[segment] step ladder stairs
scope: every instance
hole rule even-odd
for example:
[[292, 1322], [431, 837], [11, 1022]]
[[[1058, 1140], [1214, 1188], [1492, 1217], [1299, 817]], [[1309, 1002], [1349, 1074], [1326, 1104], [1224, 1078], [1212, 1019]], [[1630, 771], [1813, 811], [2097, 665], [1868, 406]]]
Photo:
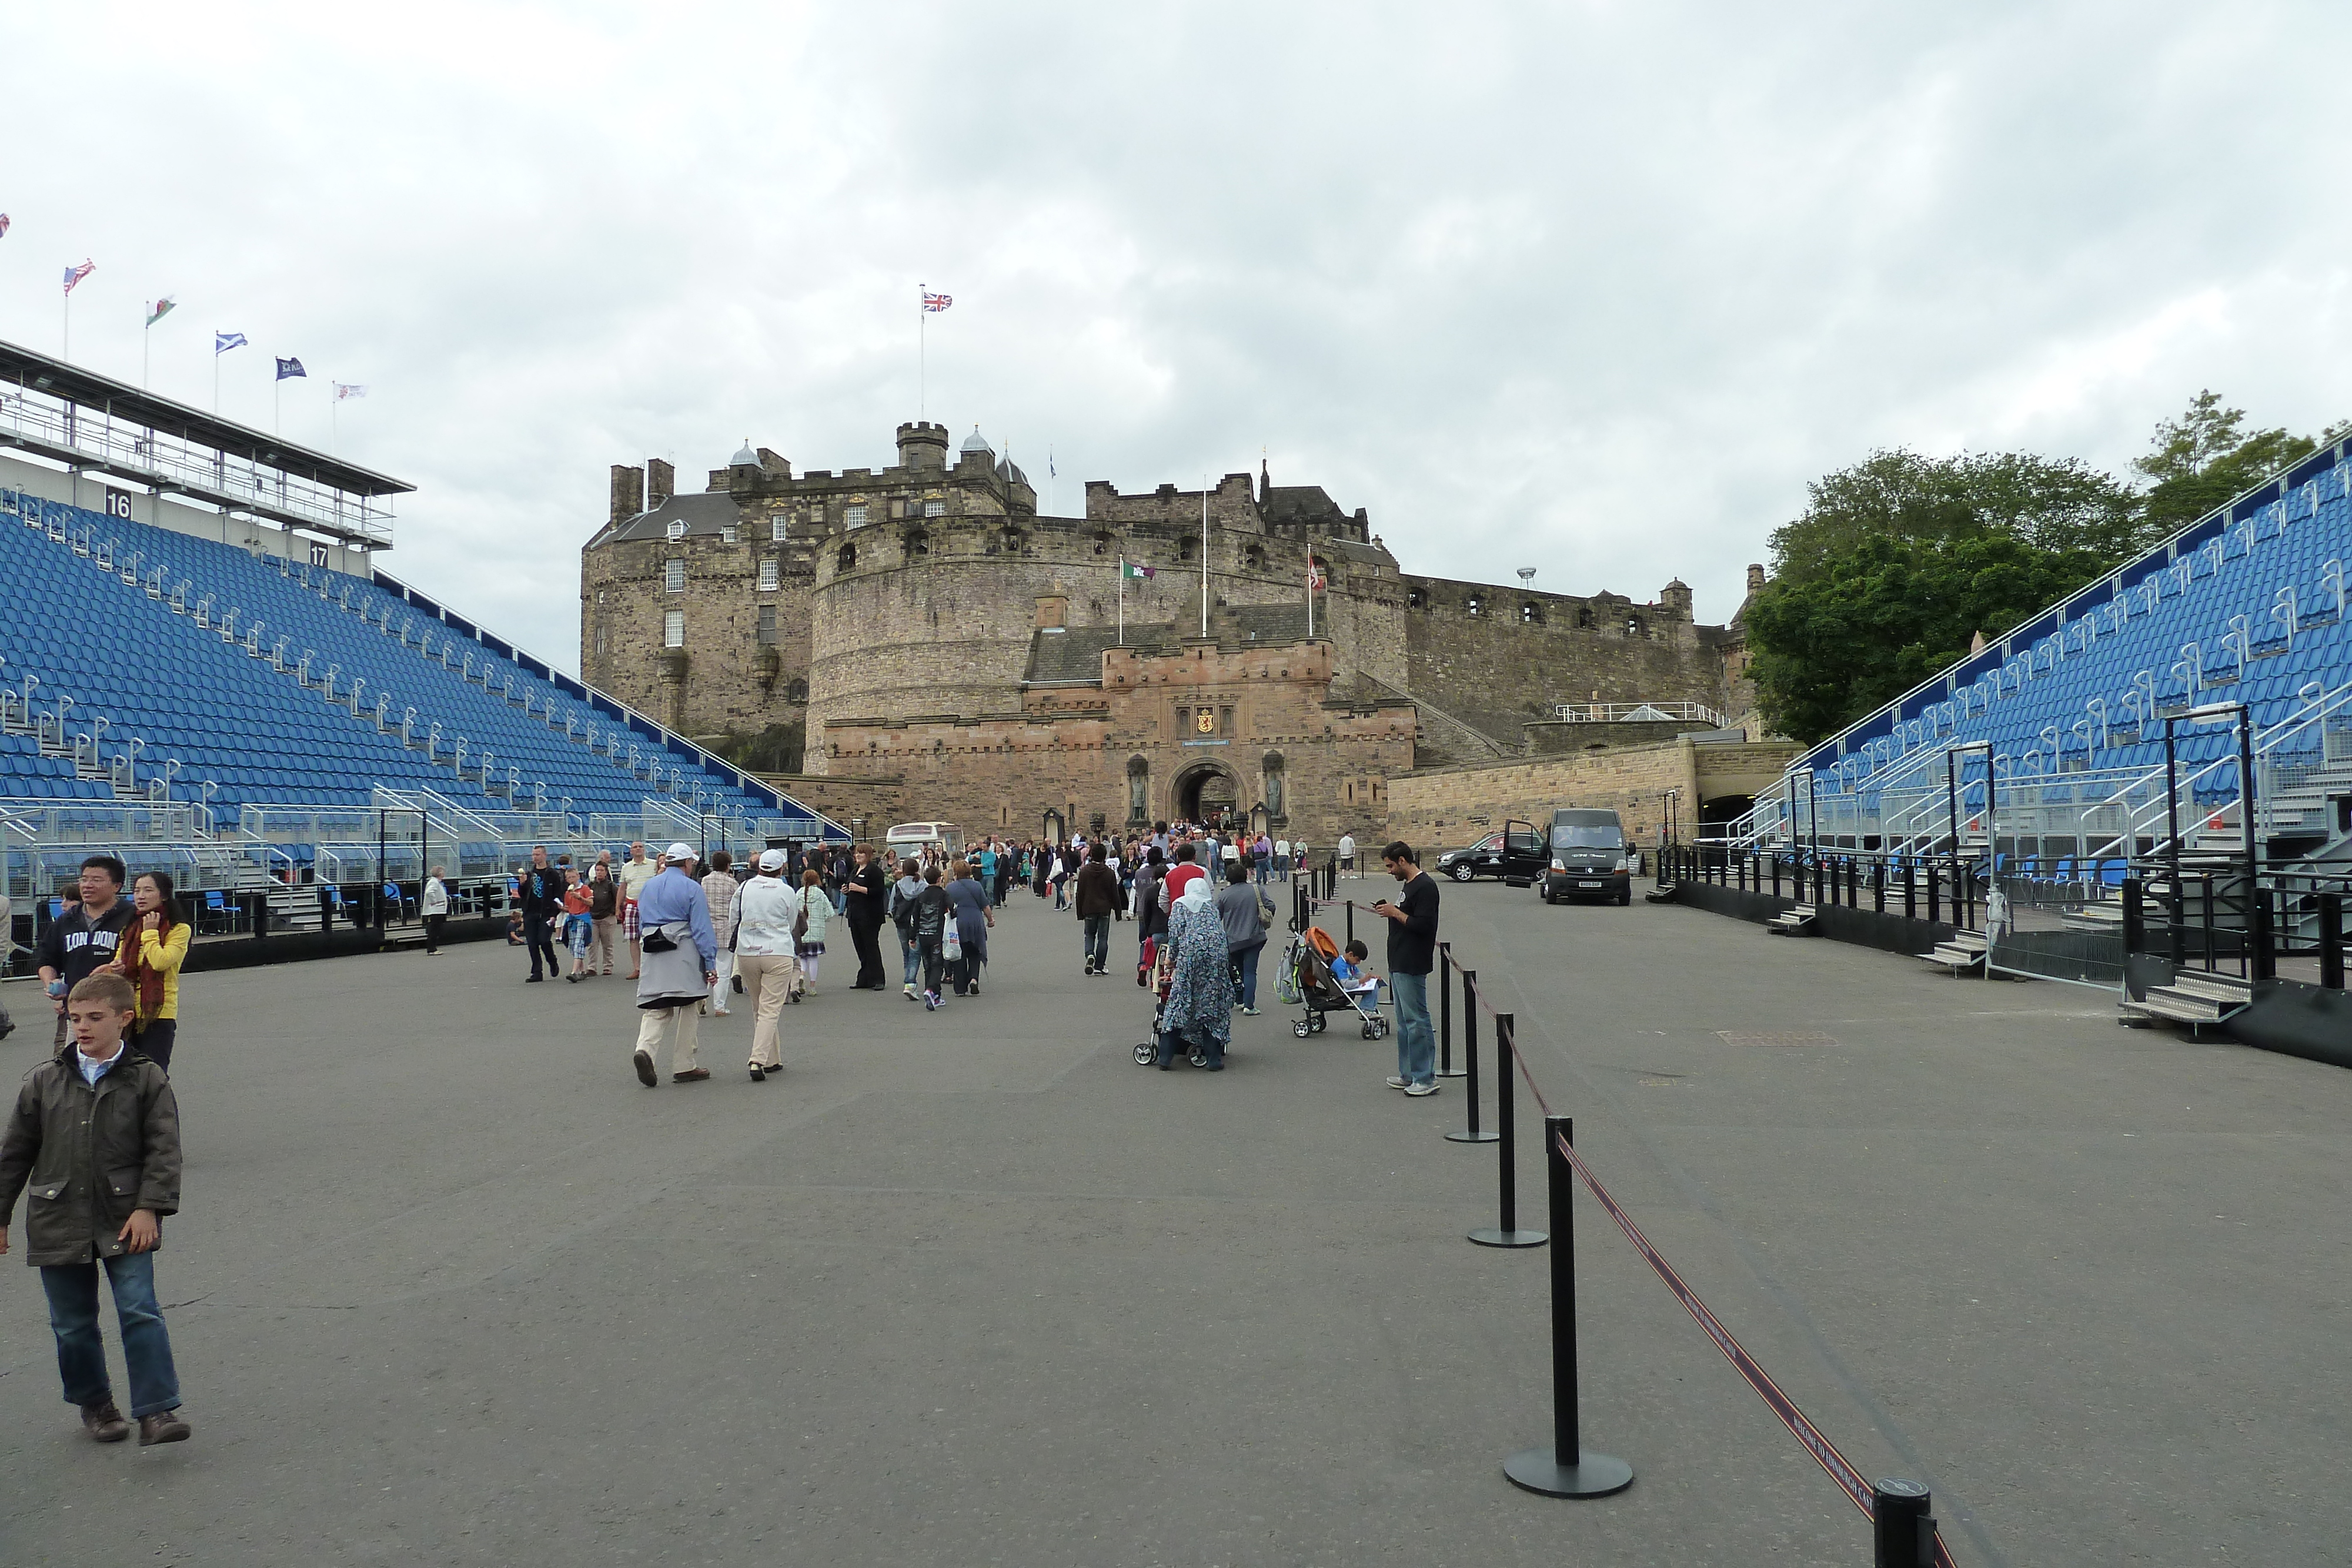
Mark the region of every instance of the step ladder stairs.
[[1765, 925], [1767, 934], [1784, 936], [1811, 936], [1817, 913], [1815, 905], [1800, 903]]
[[2206, 1029], [2217, 1027], [2251, 1004], [2251, 982], [2237, 977], [2200, 971], [2183, 971], [2169, 985], [2150, 988], [2144, 1000], [2136, 1001], [2126, 997], [2119, 1000], [2119, 1022], [2135, 1027], [2147, 1027], [2158, 1021], [2187, 1026], [2193, 1037]]
[[1951, 941], [1940, 944], [1930, 953], [1919, 956], [1924, 962], [1943, 967], [1955, 976], [1982, 972], [1988, 957], [1988, 944], [1985, 936], [1977, 933], [1962, 931], [1956, 934]]

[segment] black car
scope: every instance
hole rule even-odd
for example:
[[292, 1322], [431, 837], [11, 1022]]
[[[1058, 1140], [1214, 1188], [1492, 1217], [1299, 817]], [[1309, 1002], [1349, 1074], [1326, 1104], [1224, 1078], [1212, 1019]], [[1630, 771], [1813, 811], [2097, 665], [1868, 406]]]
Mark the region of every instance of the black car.
[[1482, 876], [1501, 877], [1521, 886], [1530, 883], [1541, 873], [1545, 861], [1543, 837], [1531, 822], [1507, 821], [1505, 828], [1465, 848], [1445, 852], [1437, 858], [1435, 874], [1465, 883]]
[[1549, 864], [1538, 887], [1538, 894], [1547, 904], [1580, 899], [1612, 900], [1621, 905], [1630, 904], [1632, 877], [1639, 864], [1639, 852], [1626, 843], [1619, 813], [1611, 809], [1563, 809], [1554, 812], [1550, 831]]

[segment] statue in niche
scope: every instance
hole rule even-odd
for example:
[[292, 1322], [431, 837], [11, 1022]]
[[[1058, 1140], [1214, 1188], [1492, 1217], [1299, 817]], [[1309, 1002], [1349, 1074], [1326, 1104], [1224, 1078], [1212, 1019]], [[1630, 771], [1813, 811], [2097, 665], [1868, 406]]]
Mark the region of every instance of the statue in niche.
[[1131, 822], [1148, 820], [1149, 765], [1145, 758], [1139, 756], [1131, 758], [1128, 765], [1129, 816]]
[[1280, 821], [1286, 816], [1284, 760], [1279, 753], [1269, 752], [1263, 760], [1265, 778], [1265, 809], [1270, 820]]

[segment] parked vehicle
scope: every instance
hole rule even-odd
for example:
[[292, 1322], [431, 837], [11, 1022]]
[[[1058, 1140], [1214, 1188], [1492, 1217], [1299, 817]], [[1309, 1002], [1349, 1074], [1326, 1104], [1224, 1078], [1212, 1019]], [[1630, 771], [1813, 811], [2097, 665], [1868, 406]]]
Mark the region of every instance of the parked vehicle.
[[1533, 882], [1542, 872], [1545, 862], [1545, 838], [1531, 822], [1509, 821], [1503, 830], [1491, 833], [1470, 846], [1447, 852], [1437, 857], [1435, 873], [1465, 884], [1481, 876], [1499, 877], [1523, 886]]
[[893, 861], [917, 857], [924, 848], [936, 848], [944, 858], [952, 859], [961, 854], [963, 844], [960, 831], [954, 824], [944, 822], [910, 822], [889, 827], [885, 841], [886, 851]]
[[1549, 864], [1538, 886], [1538, 895], [1548, 904], [1581, 899], [1611, 899], [1622, 905], [1631, 904], [1631, 881], [1639, 865], [1639, 853], [1626, 843], [1621, 819], [1614, 809], [1568, 809], [1555, 810], [1550, 827]]

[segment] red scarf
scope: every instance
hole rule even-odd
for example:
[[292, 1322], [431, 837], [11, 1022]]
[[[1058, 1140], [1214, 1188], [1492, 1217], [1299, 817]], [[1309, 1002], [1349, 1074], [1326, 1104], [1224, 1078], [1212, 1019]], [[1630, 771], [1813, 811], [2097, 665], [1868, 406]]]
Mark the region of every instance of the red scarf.
[[[165, 973], [145, 963], [143, 951], [144, 916], [134, 912], [133, 917], [121, 934], [118, 958], [138, 992], [138, 1019], [142, 1023], [152, 1021], [163, 1004], [165, 990]], [[167, 939], [176, 921], [169, 909], [158, 911], [161, 917], [156, 934], [160, 941]]]

